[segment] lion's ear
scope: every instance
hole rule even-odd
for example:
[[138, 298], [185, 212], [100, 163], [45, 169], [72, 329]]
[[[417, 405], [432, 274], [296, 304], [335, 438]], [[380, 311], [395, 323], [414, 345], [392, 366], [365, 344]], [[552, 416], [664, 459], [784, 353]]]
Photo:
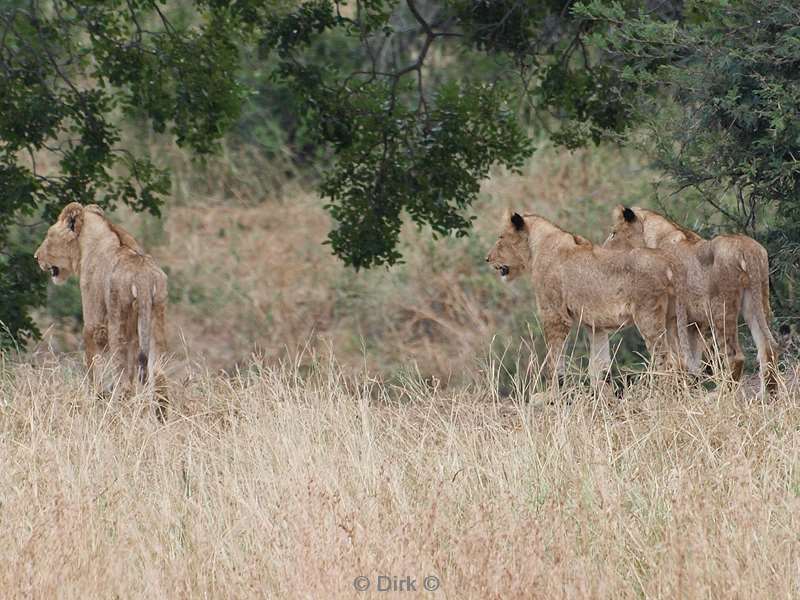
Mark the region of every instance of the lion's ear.
[[63, 209], [59, 218], [65, 223], [70, 231], [74, 232], [77, 237], [79, 235], [83, 223], [84, 211], [84, 207], [78, 203], [74, 202], [69, 204]]
[[525, 228], [525, 222], [523, 217], [517, 213], [513, 213], [510, 220], [512, 224], [517, 231], [523, 231]]
[[630, 223], [635, 222], [637, 219], [636, 213], [631, 209], [623, 205], [619, 204], [614, 207], [613, 212], [613, 216], [614, 222], [619, 223], [625, 222]]
[[623, 218], [626, 222], [631, 223], [637, 220], [635, 212], [631, 209], [627, 207], [624, 207], [622, 213]]

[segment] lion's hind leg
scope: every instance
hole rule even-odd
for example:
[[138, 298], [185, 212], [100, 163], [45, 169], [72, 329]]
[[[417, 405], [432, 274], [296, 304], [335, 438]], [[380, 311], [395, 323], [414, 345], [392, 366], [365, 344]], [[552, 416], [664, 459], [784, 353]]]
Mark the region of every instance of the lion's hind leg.
[[148, 378], [153, 386], [157, 418], [162, 422], [166, 420], [169, 402], [167, 377], [163, 371], [167, 352], [165, 307], [166, 300], [154, 302], [152, 325], [153, 330], [151, 337], [148, 368]]
[[778, 346], [769, 328], [761, 299], [755, 297], [750, 289], [746, 289], [743, 294], [742, 311], [749, 328], [757, 349], [759, 365], [761, 386], [761, 394], [765, 395], [767, 391], [774, 390], [777, 386], [777, 368]]
[[125, 312], [117, 294], [112, 291], [110, 306], [108, 312], [108, 345], [111, 357], [112, 372], [115, 384], [123, 397], [129, 396], [133, 390], [133, 376], [136, 372], [131, 369], [131, 335], [129, 318], [126, 318]]
[[715, 337], [722, 342], [722, 349], [728, 365], [733, 380], [738, 382], [742, 379], [745, 359], [738, 339], [738, 319], [740, 304], [735, 300], [728, 303], [721, 303], [721, 308], [713, 313], [714, 319]]

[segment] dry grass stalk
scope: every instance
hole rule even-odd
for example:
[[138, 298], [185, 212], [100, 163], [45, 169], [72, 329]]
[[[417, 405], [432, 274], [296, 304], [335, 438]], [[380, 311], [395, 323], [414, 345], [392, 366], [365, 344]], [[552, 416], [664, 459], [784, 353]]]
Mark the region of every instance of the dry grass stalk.
[[[253, 363], [236, 378], [214, 376], [194, 365], [188, 383], [176, 391], [176, 410], [166, 425], [159, 425], [139, 399], [107, 402], [91, 399], [82, 370], [56, 360], [39, 367], [5, 363], [0, 370], [0, 519], [3, 525], [0, 582], [5, 597], [354, 597], [353, 580], [358, 575], [439, 576], [443, 598], [699, 597], [790, 598], [800, 593], [798, 529], [800, 525], [800, 415], [796, 377], [769, 404], [749, 401], [722, 384], [717, 392], [702, 393], [667, 377], [643, 378], [620, 403], [607, 404], [580, 388], [546, 406], [498, 397], [493, 365], [485, 367], [485, 382], [455, 393], [416, 378], [386, 388], [364, 373], [355, 377], [327, 358], [312, 356], [270, 369]], [[360, 597], [392, 597], [372, 591]]]

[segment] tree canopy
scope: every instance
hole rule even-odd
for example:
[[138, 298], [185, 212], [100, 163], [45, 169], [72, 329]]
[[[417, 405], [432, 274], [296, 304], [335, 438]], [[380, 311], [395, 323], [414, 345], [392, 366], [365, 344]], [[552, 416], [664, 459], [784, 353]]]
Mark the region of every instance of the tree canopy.
[[617, 3], [593, 0], [575, 7], [575, 14], [598, 26], [589, 41], [609, 56], [609, 62], [633, 92], [618, 99], [650, 134], [648, 148], [656, 166], [671, 178], [678, 190], [688, 190], [721, 217], [721, 227], [747, 233], [766, 243], [776, 274], [773, 279], [779, 311], [795, 316], [800, 305], [794, 292], [800, 263], [800, 5], [786, 0], [707, 0], [689, 4], [685, 16], [679, 21], [655, 19], [651, 14], [629, 10]]
[[[0, 319], [6, 327], [6, 339], [23, 340], [37, 331], [26, 310], [41, 301], [45, 282], [31, 258], [24, 230], [13, 225], [31, 223], [23, 218], [37, 216], [50, 223], [69, 201], [95, 202], [105, 206], [120, 204], [157, 213], [163, 197], [169, 190], [169, 175], [144, 156], [135, 156], [126, 146], [121, 127], [126, 120], [148, 120], [154, 131], [169, 131], [179, 143], [199, 153], [208, 153], [237, 116], [242, 94], [236, 75], [239, 54], [232, 20], [205, 3], [196, 3], [194, 18], [167, 17], [158, 1], [140, 0], [22, 2], [13, 0], [0, 7], [0, 269]], [[57, 161], [57, 168], [45, 169], [40, 165]]]
[[[746, 231], [769, 243], [787, 278], [797, 264], [800, 215], [798, 199], [799, 12], [791, 0], [728, 2], [724, 0], [667, 1], [551, 0], [295, 0], [291, 2], [243, 0], [187, 0], [170, 7], [156, 0], [51, 0], [40, 2], [9, 1], [0, 10], [0, 219], [0, 320], [16, 340], [36, 333], [26, 309], [41, 301], [44, 279], [30, 259], [30, 222], [37, 214], [48, 222], [71, 200], [157, 212], [169, 187], [169, 174], [142, 155], [133, 155], [123, 132], [145, 124], [198, 155], [210, 153], [233, 125], [275, 116], [302, 160], [324, 165], [318, 187], [335, 224], [328, 240], [334, 254], [356, 269], [402, 261], [397, 245], [404, 218], [431, 229], [435, 236], [468, 234], [471, 225], [470, 206], [493, 165], [517, 169], [534, 151], [529, 132], [544, 123], [554, 141], [568, 148], [607, 141], [640, 144], [678, 189], [687, 189], [722, 217], [719, 226]], [[38, 168], [56, 161], [57, 169]]]

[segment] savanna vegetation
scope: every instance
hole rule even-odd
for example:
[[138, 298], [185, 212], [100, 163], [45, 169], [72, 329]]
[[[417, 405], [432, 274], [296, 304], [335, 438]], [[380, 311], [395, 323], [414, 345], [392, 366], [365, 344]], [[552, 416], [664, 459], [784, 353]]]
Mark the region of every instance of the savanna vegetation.
[[[789, 0], [758, 1], [298, 0], [115, 0], [101, 2], [6, 0], [0, 7], [0, 414], [2, 588], [8, 595], [115, 596], [353, 597], [353, 578], [380, 575], [440, 578], [442, 597], [787, 597], [799, 593], [796, 505], [800, 502], [797, 343], [800, 224], [800, 10]], [[504, 286], [483, 262], [506, 208], [535, 211], [598, 243], [607, 235], [613, 204], [655, 207], [705, 235], [738, 230], [756, 238], [770, 250], [773, 328], [783, 346], [780, 386], [767, 403], [755, 401], [752, 349], [743, 385], [732, 383], [712, 349], [707, 381], [696, 385], [652, 371], [630, 378], [623, 399], [610, 404], [585, 384], [585, 339], [577, 334], [568, 346], [572, 373], [561, 395], [543, 390], [541, 334], [527, 280]], [[98, 399], [91, 391], [82, 362], [79, 285], [51, 286], [31, 256], [50, 221], [71, 200], [98, 203], [135, 235], [169, 275], [170, 417], [164, 425], [152, 418], [144, 397]], [[632, 329], [613, 337], [619, 369], [641, 372], [644, 346]]]

